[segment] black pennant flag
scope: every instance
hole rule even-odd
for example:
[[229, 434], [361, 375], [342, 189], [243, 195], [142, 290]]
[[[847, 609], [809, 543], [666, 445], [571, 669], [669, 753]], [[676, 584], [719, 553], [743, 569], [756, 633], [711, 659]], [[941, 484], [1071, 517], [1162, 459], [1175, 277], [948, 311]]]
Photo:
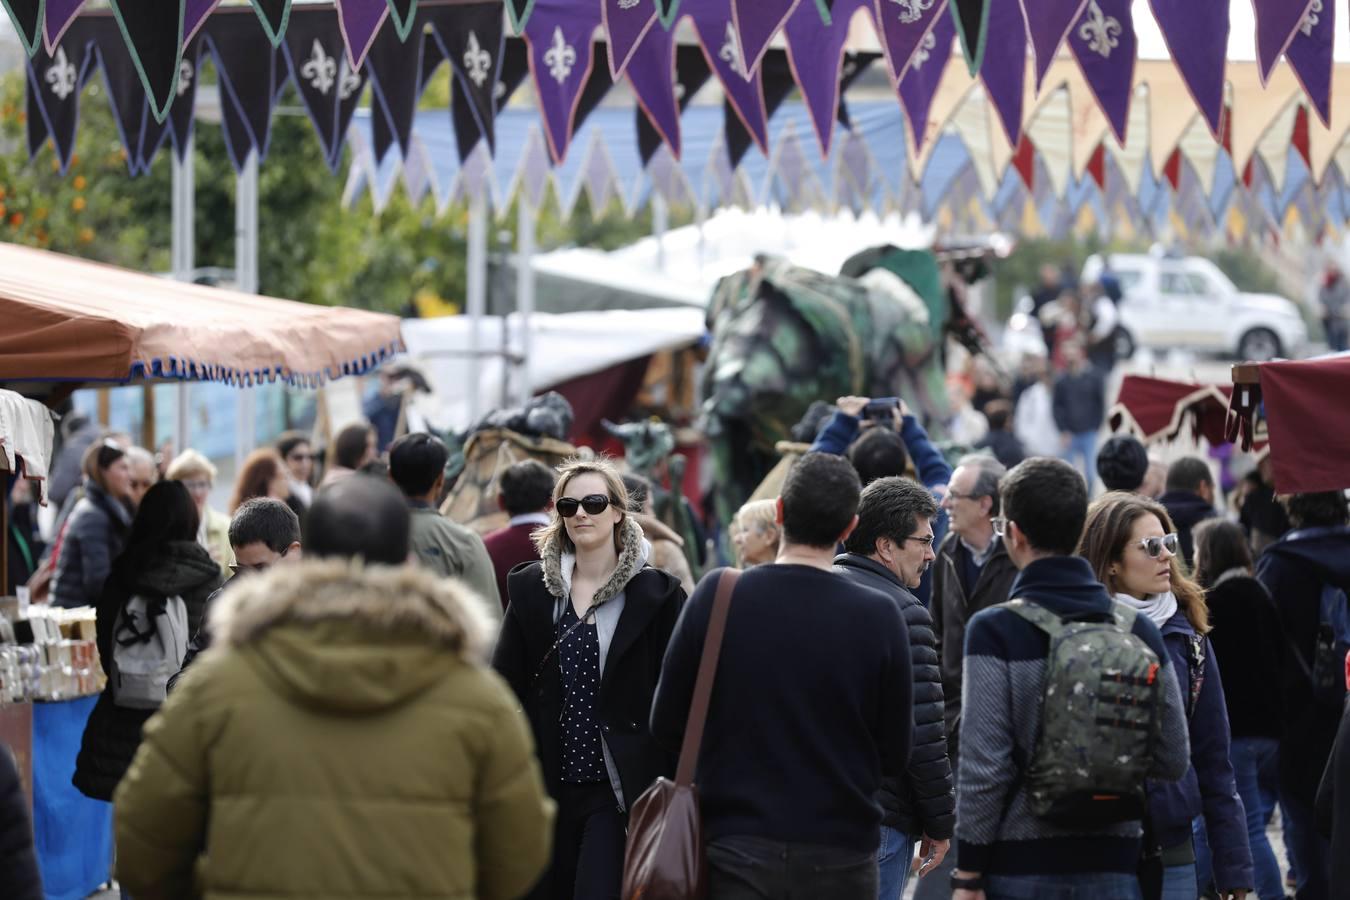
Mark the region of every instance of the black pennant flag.
[[[285, 65], [279, 58], [257, 18], [241, 15], [214, 15], [209, 17], [202, 32], [215, 60], [221, 87], [221, 106], [228, 148], [236, 170], [241, 170], [250, 149], [257, 150], [260, 162], [266, 155], [273, 107], [278, 90], [285, 77]], [[280, 61], [282, 72], [276, 71]]]
[[114, 15], [126, 41], [130, 56], [150, 103], [154, 117], [162, 122], [174, 97], [182, 51], [184, 5], [180, 2], [166, 4], [161, 0], [110, 0]]
[[184, 159], [191, 136], [195, 119], [195, 95], [197, 86], [201, 48], [201, 36], [193, 39], [184, 50], [183, 61], [180, 65], [180, 76], [176, 91], [177, 96], [170, 110], [168, 122], [171, 136], [176, 154], [180, 160]]
[[504, 0], [511, 21], [512, 31], [517, 35], [522, 33], [536, 0]]
[[61, 171], [66, 171], [73, 153], [79, 116], [79, 102], [81, 90], [92, 68], [90, 64], [94, 51], [84, 20], [78, 20], [66, 33], [52, 54], [48, 54], [45, 47], [39, 47], [28, 64], [30, 93], [34, 94], [39, 114], [44, 120], [46, 132], [52, 139]]
[[[401, 40], [406, 41], [410, 35], [417, 19], [416, 14], [418, 5], [417, 0], [387, 0], [391, 18]], [[500, 20], [500, 4], [497, 4], [498, 12], [498, 17]]]
[[453, 19], [441, 14], [432, 19], [432, 24], [453, 70], [456, 87], [455, 95], [472, 115], [478, 133], [487, 141], [490, 152], [495, 152], [495, 130], [494, 123], [497, 107], [495, 94], [503, 64], [504, 39], [503, 22], [499, 3], [484, 3], [453, 7]]
[[848, 129], [852, 129], [852, 122], [847, 107], [846, 92], [882, 54], [871, 52], [850, 52], [845, 55], [840, 71], [839, 102], [837, 112], [837, 119], [838, 123]]
[[351, 72], [334, 7], [306, 8], [302, 7], [292, 12], [282, 47], [292, 77], [331, 167], [340, 140], [339, 123], [339, 105], [363, 86], [360, 74]]
[[438, 36], [432, 31], [426, 31], [422, 37], [422, 63], [419, 78], [419, 95], [423, 94], [441, 66], [445, 61], [445, 54]]
[[138, 174], [140, 167], [140, 149], [147, 103], [145, 90], [139, 76], [134, 58], [119, 33], [117, 25], [109, 18], [92, 19], [95, 46], [121, 141], [125, 151], [131, 173]]
[[39, 103], [38, 94], [41, 88], [34, 83], [34, 78], [31, 68], [25, 67], [26, 79], [26, 111], [25, 115], [26, 127], [26, 142], [29, 159], [35, 158], [49, 136], [48, 128]]
[[[765, 107], [765, 120], [766, 124], [795, 87], [791, 69], [785, 51], [773, 49], [766, 52], [761, 63], [761, 73]], [[730, 162], [733, 170], [737, 167], [754, 140], [728, 101], [724, 101], [724, 111], [725, 131]]]
[[394, 141], [394, 132], [387, 113], [381, 103], [373, 102], [371, 108], [372, 135], [374, 156], [377, 164], [382, 163]]
[[669, 30], [678, 14], [680, 5], [680, 0], [654, 0], [658, 15], [663, 26]]
[[[680, 112], [684, 112], [692, 99], [711, 77], [711, 69], [701, 48], [695, 44], [676, 47], [675, 66], [675, 90]], [[645, 168], [662, 143], [660, 135], [640, 106], [636, 111], [638, 145], [642, 164]]]
[[[573, 134], [579, 131], [587, 117], [602, 101], [614, 84], [607, 65], [594, 65], [587, 82], [582, 89], [573, 123]], [[607, 46], [602, 42], [597, 42], [594, 47], [594, 59], [602, 60], [607, 58]]]
[[389, 126], [404, 156], [410, 151], [412, 131], [421, 84], [423, 40], [402, 42], [394, 28], [382, 28], [376, 36], [367, 55], [365, 64], [375, 92], [376, 106], [382, 107]]
[[274, 46], [280, 46], [288, 26], [291, 9], [291, 0], [252, 0], [253, 6], [265, 33]]
[[950, 0], [953, 19], [968, 66], [971, 76], [975, 75], [982, 65], [987, 38], [987, 28], [991, 0]]
[[42, 28], [45, 17], [45, 0], [2, 0], [14, 27], [19, 36], [26, 53], [30, 56], [35, 52], [41, 39]]
[[[494, 109], [499, 110], [507, 105], [513, 95], [529, 74], [528, 48], [522, 39], [510, 37], [505, 40], [498, 77], [493, 92]], [[455, 78], [452, 83], [451, 114], [455, 130], [460, 161], [464, 163], [482, 137], [477, 113], [464, 91], [461, 79]]]
[[366, 70], [364, 66], [357, 72], [351, 74], [350, 63], [344, 51], [339, 64], [341, 79], [345, 79], [340, 90], [337, 113], [336, 142], [328, 165], [335, 173], [340, 165], [342, 152], [354, 114], [358, 106], [367, 81]]

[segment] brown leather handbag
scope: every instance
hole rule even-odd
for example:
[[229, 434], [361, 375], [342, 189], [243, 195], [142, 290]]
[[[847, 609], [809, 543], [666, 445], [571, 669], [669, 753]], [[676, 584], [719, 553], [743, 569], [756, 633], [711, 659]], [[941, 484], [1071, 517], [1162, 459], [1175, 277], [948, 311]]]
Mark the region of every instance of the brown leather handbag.
[[698, 793], [693, 780], [732, 594], [741, 571], [729, 569], [720, 575], [692, 697], [674, 783], [661, 777], [637, 799], [630, 812], [621, 895], [624, 900], [698, 900], [706, 895], [707, 871]]

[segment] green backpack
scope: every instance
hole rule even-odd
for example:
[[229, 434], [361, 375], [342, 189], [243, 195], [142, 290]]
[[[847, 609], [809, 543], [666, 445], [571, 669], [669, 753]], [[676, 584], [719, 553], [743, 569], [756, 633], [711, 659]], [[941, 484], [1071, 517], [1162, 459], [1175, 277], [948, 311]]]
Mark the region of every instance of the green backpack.
[[1041, 721], [1036, 744], [1021, 777], [1034, 815], [1066, 827], [1093, 827], [1143, 818], [1146, 807], [1146, 780], [1160, 742], [1162, 691], [1159, 656], [1132, 631], [1136, 611], [1113, 600], [1113, 618], [1105, 621], [1066, 620], [1036, 603], [1015, 599], [1001, 605], [1045, 633], [1049, 639]]

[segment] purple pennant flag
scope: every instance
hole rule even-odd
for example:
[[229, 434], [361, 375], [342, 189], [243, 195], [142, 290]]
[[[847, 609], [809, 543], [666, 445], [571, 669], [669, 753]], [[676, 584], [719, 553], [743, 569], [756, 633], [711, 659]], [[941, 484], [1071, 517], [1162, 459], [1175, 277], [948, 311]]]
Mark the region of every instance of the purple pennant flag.
[[46, 49], [49, 55], [54, 53], [55, 49], [60, 43], [62, 37], [84, 4], [86, 0], [46, 0], [44, 30], [44, 41]]
[[183, 35], [183, 41], [184, 47], [192, 40], [205, 22], [207, 17], [221, 1], [219, 0], [187, 0], [184, 10]]
[[788, 58], [794, 77], [804, 97], [823, 157], [829, 154], [840, 97], [840, 67], [850, 22], [856, 10], [868, 4], [866, 0], [834, 0], [830, 25], [822, 25], [819, 12], [814, 3], [801, 3], [787, 20], [786, 29]]
[[753, 75], [747, 76], [733, 22], [728, 14], [726, 0], [684, 0], [680, 8], [693, 19], [698, 38], [710, 64], [725, 92], [728, 101], [747, 130], [764, 153], [768, 153], [767, 117], [760, 70], [755, 68]]
[[1021, 0], [1026, 26], [1032, 45], [1036, 68], [1036, 81], [1038, 92], [1046, 74], [1074, 22], [1079, 18], [1088, 4], [1088, 0]]
[[555, 163], [560, 163], [565, 158], [572, 135], [573, 124], [583, 88], [589, 78], [594, 61], [592, 39], [600, 17], [580, 10], [563, 0], [537, 1], [523, 33], [529, 48], [530, 66], [540, 106], [544, 116], [550, 152]]
[[1067, 42], [1099, 107], [1105, 115], [1119, 144], [1125, 145], [1130, 105], [1133, 95], [1133, 77], [1136, 59], [1137, 41], [1133, 25], [1131, 9], [1132, 0], [1089, 0], [1082, 15], [1070, 30]]
[[893, 85], [897, 87], [906, 70], [940, 18], [950, 18], [948, 4], [939, 0], [907, 0], [898, 4], [892, 0], [875, 0], [874, 18], [882, 47], [886, 57]]
[[923, 40], [908, 66], [901, 74], [899, 85], [900, 100], [910, 124], [915, 152], [920, 153], [930, 137], [928, 125], [928, 115], [932, 100], [944, 74], [951, 55], [956, 31], [952, 16], [944, 15], [939, 17], [933, 28]]
[[347, 50], [348, 59], [354, 72], [360, 68], [378, 32], [389, 13], [388, 0], [336, 0], [339, 24]]
[[627, 67], [634, 53], [657, 20], [657, 11], [654, 3], [630, 0], [602, 0], [602, 23], [608, 36], [608, 56], [611, 75], [616, 79]]
[[[744, 62], [742, 77], [747, 79], [756, 71], [770, 42], [802, 0], [730, 0], [730, 4], [738, 47]], [[813, 0], [805, 0], [805, 5], [815, 7]], [[821, 27], [819, 14], [817, 13], [817, 27]], [[722, 6], [727, 6], [724, 0]]]
[[1334, 2], [1323, 0], [1252, 0], [1256, 23], [1256, 48], [1262, 81], [1267, 80], [1281, 54], [1285, 52], [1312, 8], [1317, 7], [1334, 6]]
[[989, 34], [998, 37], [988, 42], [980, 71], [980, 76], [1002, 124], [1010, 144], [1016, 146], [1021, 135], [1026, 65], [1026, 30], [1018, 0], [990, 0], [988, 27]]
[[1229, 30], [1229, 0], [1149, 0], [1172, 58], [1195, 102], [1217, 140], [1221, 136], [1224, 107], [1225, 61]]
[[643, 39], [627, 68], [627, 76], [632, 85], [639, 104], [649, 121], [678, 160], [681, 151], [680, 106], [675, 94], [674, 79], [674, 35], [663, 28], [651, 28]]
[[1330, 127], [1330, 104], [1335, 22], [1335, 3], [1330, 0], [1315, 0], [1312, 8], [1295, 30], [1293, 39], [1286, 50], [1287, 60], [1324, 125]]

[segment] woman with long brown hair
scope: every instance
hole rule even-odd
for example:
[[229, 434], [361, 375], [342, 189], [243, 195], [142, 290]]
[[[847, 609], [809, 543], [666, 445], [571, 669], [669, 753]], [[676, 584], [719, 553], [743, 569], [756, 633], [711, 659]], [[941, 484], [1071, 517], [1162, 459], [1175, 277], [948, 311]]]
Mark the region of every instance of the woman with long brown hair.
[[1157, 625], [1174, 664], [1189, 725], [1191, 768], [1178, 783], [1149, 783], [1148, 834], [1151, 838], [1144, 855], [1160, 853], [1163, 869], [1162, 900], [1194, 900], [1199, 893], [1192, 825], [1203, 814], [1212, 856], [1214, 879], [1222, 897], [1242, 897], [1252, 889], [1254, 878], [1244, 808], [1238, 796], [1230, 756], [1230, 730], [1222, 683], [1211, 643], [1206, 636], [1210, 629], [1203, 590], [1189, 578], [1181, 564], [1178, 538], [1169, 515], [1160, 504], [1132, 493], [1112, 492], [1091, 505], [1079, 553], [1089, 561], [1097, 577], [1118, 600]]
[[261, 497], [287, 501], [290, 495], [289, 473], [283, 460], [278, 452], [270, 447], [253, 451], [246, 459], [237, 477], [229, 509], [231, 515], [248, 500]]

